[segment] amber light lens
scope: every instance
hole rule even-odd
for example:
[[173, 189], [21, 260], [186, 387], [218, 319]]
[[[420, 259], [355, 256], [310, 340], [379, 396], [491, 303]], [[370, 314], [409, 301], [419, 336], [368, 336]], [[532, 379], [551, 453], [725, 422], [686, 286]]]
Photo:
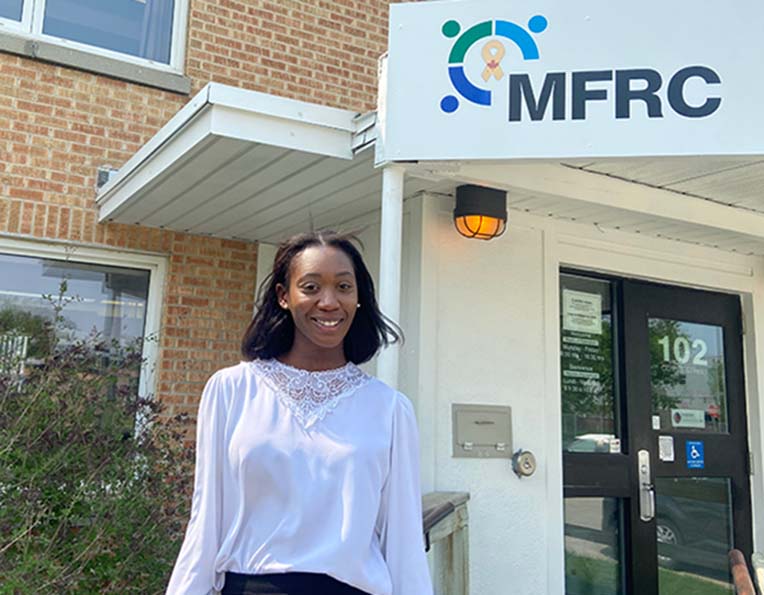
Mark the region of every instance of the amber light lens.
[[458, 232], [465, 237], [479, 239], [488, 240], [500, 236], [505, 230], [506, 226], [506, 222], [501, 219], [493, 217], [480, 215], [467, 215], [455, 217], [455, 225]]

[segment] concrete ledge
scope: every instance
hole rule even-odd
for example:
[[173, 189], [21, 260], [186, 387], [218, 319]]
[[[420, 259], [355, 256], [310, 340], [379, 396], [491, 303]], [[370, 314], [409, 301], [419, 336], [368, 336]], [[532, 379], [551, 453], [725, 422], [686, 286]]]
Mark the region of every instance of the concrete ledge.
[[188, 95], [191, 90], [191, 79], [182, 75], [163, 71], [100, 55], [77, 49], [66, 47], [53, 43], [0, 32], [0, 51], [19, 55], [38, 60], [72, 67], [78, 69], [178, 93]]

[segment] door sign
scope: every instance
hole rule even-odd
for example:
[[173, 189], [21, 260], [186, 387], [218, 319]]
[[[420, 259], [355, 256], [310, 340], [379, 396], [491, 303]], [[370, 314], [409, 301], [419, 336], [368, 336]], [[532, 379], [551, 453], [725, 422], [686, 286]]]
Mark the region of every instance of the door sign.
[[705, 410], [681, 409], [671, 409], [670, 412], [672, 426], [676, 428], [705, 428], [706, 424], [705, 419]]
[[686, 453], [687, 469], [704, 469], [704, 441], [688, 441], [686, 443]]
[[674, 462], [675, 458], [674, 445], [674, 440], [673, 436], [659, 436], [659, 457], [662, 462]]

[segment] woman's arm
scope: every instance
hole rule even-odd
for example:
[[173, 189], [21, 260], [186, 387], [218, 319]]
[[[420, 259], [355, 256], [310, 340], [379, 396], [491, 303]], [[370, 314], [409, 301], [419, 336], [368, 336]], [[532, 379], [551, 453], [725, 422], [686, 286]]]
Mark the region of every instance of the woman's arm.
[[167, 595], [207, 595], [213, 591], [214, 575], [214, 564], [221, 538], [223, 449], [225, 420], [225, 400], [219, 372], [209, 379], [203, 392], [197, 417], [196, 440], [196, 460], [194, 486], [190, 519], [182, 546], [167, 588]]
[[432, 595], [432, 586], [424, 548], [422, 527], [421, 492], [420, 484], [418, 431], [413, 407], [406, 397], [398, 392], [393, 417], [389, 475], [383, 488], [377, 527], [380, 536], [381, 548], [392, 578], [393, 595]]

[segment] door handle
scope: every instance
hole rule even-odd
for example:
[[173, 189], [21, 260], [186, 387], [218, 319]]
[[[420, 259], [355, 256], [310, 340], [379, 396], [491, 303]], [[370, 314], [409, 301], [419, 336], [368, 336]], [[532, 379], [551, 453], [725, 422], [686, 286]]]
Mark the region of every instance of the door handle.
[[645, 522], [649, 522], [653, 520], [655, 516], [655, 492], [651, 477], [650, 454], [648, 450], [639, 450], [638, 454], [639, 501], [640, 509], [640, 519]]

